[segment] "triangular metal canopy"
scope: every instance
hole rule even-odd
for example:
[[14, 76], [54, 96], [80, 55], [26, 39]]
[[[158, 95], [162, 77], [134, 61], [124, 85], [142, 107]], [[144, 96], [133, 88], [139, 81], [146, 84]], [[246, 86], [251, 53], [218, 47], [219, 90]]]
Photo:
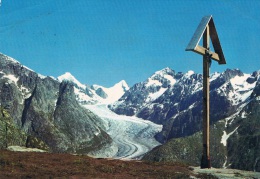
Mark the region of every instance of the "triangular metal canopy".
[[207, 49], [199, 45], [198, 44], [202, 37], [204, 32], [205, 32], [206, 28], [209, 28], [209, 33], [213, 46], [215, 52], [210, 51], [209, 53], [213, 56], [210, 57], [215, 60], [220, 64], [226, 64], [226, 61], [221, 47], [219, 39], [217, 33], [212, 16], [212, 15], [208, 16], [203, 17], [193, 36], [186, 49], [186, 51], [193, 51], [199, 54], [204, 55], [206, 54]]

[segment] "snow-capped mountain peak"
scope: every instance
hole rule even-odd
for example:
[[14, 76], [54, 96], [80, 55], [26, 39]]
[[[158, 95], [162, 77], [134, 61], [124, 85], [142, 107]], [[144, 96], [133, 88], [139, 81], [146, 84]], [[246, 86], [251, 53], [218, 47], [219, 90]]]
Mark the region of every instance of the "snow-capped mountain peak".
[[130, 90], [129, 89], [129, 87], [125, 80], [122, 80], [116, 84], [112, 87], [110, 88], [116, 89], [120, 89], [118, 90], [124, 89], [124, 91]]
[[106, 103], [107, 104], [112, 103], [116, 101], [121, 97], [122, 97], [125, 92], [129, 89], [129, 87], [125, 81], [126, 80], [121, 80], [121, 81], [117, 83], [113, 86], [109, 88], [104, 87], [99, 85], [92, 85], [92, 87], [91, 88], [96, 91], [96, 94], [100, 96], [100, 97], [104, 99], [102, 99], [102, 103]]
[[174, 74], [174, 71], [168, 67], [167, 67], [163, 69], [155, 72], [155, 74], [163, 76], [166, 74]]
[[171, 69], [168, 67], [167, 67], [163, 69], [155, 72], [151, 77], [147, 79], [146, 87], [153, 86], [162, 86], [167, 87], [168, 85], [172, 85], [171, 86], [175, 84], [176, 83], [176, 79], [174, 78], [175, 72]]
[[[253, 77], [252, 76], [248, 74], [239, 74], [241, 75], [231, 76], [229, 80], [225, 83], [216, 91], [221, 92], [222, 92], [222, 95], [226, 94], [228, 99], [229, 100], [230, 100], [233, 105], [237, 105], [244, 102], [249, 98], [252, 93], [252, 92], [256, 85], [256, 81], [254, 80], [255, 81], [247, 80]], [[232, 87], [232, 90], [229, 89]]]
[[90, 87], [79, 82], [71, 73], [67, 72], [66, 73], [62, 75], [57, 78], [59, 82], [66, 81], [72, 82], [75, 85], [74, 90], [77, 100], [82, 104], [95, 104], [99, 103], [100, 104], [107, 104], [112, 103], [118, 100], [129, 88], [129, 87], [125, 81], [126, 80], [123, 80], [117, 83], [112, 87], [108, 88], [98, 85], [95, 84]]
[[63, 81], [69, 81], [73, 83], [79, 87], [80, 88], [85, 89], [86, 87], [86, 85], [81, 84], [71, 73], [67, 72], [66, 73], [58, 77], [58, 81], [62, 82]]

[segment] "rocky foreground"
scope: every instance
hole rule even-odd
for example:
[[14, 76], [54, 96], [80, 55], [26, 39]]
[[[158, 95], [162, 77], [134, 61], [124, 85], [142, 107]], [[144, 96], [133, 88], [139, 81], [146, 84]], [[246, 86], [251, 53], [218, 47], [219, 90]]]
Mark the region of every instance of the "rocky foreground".
[[224, 175], [227, 178], [260, 178], [260, 173], [254, 172], [247, 172], [238, 170], [218, 169], [203, 170], [180, 163], [152, 162], [135, 161], [135, 160], [126, 161], [110, 159], [97, 159], [82, 155], [75, 155], [56, 153], [23, 152], [17, 152], [4, 150], [0, 150], [0, 178], [58, 178], [62, 177], [71, 178], [203, 178], [223, 178]]

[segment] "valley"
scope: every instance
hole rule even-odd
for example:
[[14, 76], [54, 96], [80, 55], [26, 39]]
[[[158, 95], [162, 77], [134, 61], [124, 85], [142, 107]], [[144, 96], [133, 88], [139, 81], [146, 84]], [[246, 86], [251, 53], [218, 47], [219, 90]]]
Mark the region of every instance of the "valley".
[[146, 120], [141, 119], [133, 116], [133, 117], [121, 115], [116, 114], [108, 109], [106, 104], [101, 104], [97, 105], [84, 105], [84, 107], [88, 109], [101, 118], [104, 122], [106, 129], [106, 131], [110, 136], [116, 144], [118, 148], [118, 151], [115, 156], [111, 156], [114, 158], [121, 159], [140, 159], [142, 156], [144, 154], [160, 144], [160, 143], [156, 141], [154, 137], [156, 133], [160, 132], [162, 129], [162, 125], [158, 125]]

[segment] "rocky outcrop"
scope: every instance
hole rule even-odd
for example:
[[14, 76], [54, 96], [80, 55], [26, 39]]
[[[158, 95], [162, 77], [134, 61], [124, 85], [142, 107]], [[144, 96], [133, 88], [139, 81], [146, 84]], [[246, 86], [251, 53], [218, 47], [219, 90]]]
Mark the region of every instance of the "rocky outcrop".
[[[74, 90], [74, 85], [69, 82], [60, 82], [50, 77], [44, 77], [25, 67], [15, 60], [0, 53], [0, 99], [1, 107], [7, 111], [8, 111], [13, 121], [12, 125], [24, 136], [17, 142], [15, 142], [11, 145], [20, 145], [30, 147], [36, 147], [55, 152], [65, 152], [86, 154], [90, 152], [93, 153], [102, 149], [102, 147], [110, 145], [112, 140], [104, 130], [101, 119], [88, 110], [84, 108], [77, 102]], [[5, 147], [3, 143], [0, 147]]]
[[96, 94], [102, 98], [104, 98], [104, 99], [108, 97], [108, 96], [104, 91], [102, 88], [98, 88], [96, 91]]
[[6, 148], [11, 145], [24, 145], [24, 141], [26, 140], [27, 136], [22, 130], [15, 125], [13, 120], [8, 112], [8, 111], [1, 107], [0, 108], [0, 148]]
[[258, 80], [254, 90], [247, 105], [239, 112], [227, 126], [227, 130], [229, 133], [235, 131], [228, 139], [227, 147], [228, 153], [228, 162], [231, 168], [234, 168], [246, 170], [260, 171], [260, 112], [260, 81], [258, 76]]
[[[163, 145], [159, 146], [155, 148], [144, 156], [142, 160], [151, 161], [178, 162], [185, 163], [194, 166], [200, 166], [200, 163], [202, 155], [202, 143], [201, 145], [202, 137], [202, 132], [198, 132], [194, 134], [187, 137], [183, 137], [171, 139]], [[225, 123], [218, 123], [210, 128], [211, 133], [210, 138], [210, 151], [211, 163], [213, 167], [218, 168], [222, 168], [226, 160], [226, 156], [227, 152], [226, 148], [220, 142], [222, 134], [222, 130], [221, 130]]]

